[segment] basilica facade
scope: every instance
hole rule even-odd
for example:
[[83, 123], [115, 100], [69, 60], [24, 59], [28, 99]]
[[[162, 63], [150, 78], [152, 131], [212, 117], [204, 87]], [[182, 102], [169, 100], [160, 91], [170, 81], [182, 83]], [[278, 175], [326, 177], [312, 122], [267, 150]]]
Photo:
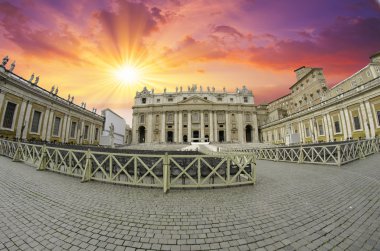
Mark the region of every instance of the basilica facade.
[[258, 126], [257, 109], [254, 103], [254, 97], [251, 91], [244, 86], [232, 93], [228, 92], [224, 89], [219, 91], [208, 87], [204, 90], [200, 87], [193, 85], [185, 90], [181, 87], [172, 92], [166, 92], [157, 94], [152, 90], [145, 88], [140, 92], [136, 92], [135, 103], [133, 107], [132, 136], [133, 143], [160, 143], [213, 142], [258, 142], [259, 138], [258, 131]]

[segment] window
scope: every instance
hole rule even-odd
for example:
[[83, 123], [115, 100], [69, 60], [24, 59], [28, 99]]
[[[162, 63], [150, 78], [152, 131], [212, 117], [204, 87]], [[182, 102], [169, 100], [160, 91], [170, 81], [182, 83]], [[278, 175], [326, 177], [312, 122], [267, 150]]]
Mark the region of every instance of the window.
[[146, 98], [142, 98], [142, 103], [145, 104], [146, 104]]
[[380, 110], [379, 110], [377, 112], [376, 110], [377, 117], [377, 121], [379, 127], [380, 125]]
[[4, 115], [2, 127], [5, 128], [12, 129], [14, 116], [16, 110], [17, 104], [9, 102], [8, 101], [7, 106], [5, 111], [5, 115]]
[[98, 139], [99, 128], [95, 128], [95, 140], [99, 140]]
[[141, 115], [140, 118], [140, 123], [144, 123], [145, 119], [144, 115]]
[[248, 97], [244, 97], [244, 103], [248, 103]]
[[157, 103], [160, 103], [160, 99], [157, 99]]
[[71, 125], [70, 134], [70, 138], [75, 138], [76, 134], [76, 130], [77, 124], [76, 122], [72, 122]]
[[183, 97], [183, 100], [186, 100], [187, 98], [188, 97]]
[[168, 113], [167, 120], [167, 122], [171, 122], [172, 123], [174, 119], [173, 120], [173, 116], [174, 118], [173, 113]]
[[160, 118], [160, 116], [158, 115], [156, 115], [155, 123], [158, 124], [159, 124]]
[[319, 131], [319, 135], [324, 135], [324, 131], [323, 126], [324, 125], [320, 124], [318, 126]]
[[30, 132], [33, 133], [38, 133], [39, 131], [39, 127], [41, 115], [42, 113], [39, 111], [34, 111], [32, 121]]
[[230, 98], [230, 102], [233, 102], [233, 98]]
[[209, 98], [205, 97], [203, 98], [206, 100]]
[[168, 98], [168, 102], [173, 102], [173, 98]]
[[88, 140], [86, 139], [88, 139], [89, 127], [88, 125], [85, 125], [84, 135], [84, 139]]
[[309, 127], [306, 127], [305, 129], [306, 133], [306, 137], [310, 137], [310, 131]]
[[198, 123], [200, 120], [200, 116], [198, 112], [194, 112], [196, 113], [192, 113], [192, 117], [191, 118], [193, 123]]
[[334, 121], [335, 134], [336, 133], [341, 133], [341, 130], [339, 121], [337, 120], [338, 121]]
[[366, 70], [367, 77], [371, 77], [371, 73], [369, 69], [367, 72]]
[[205, 114], [204, 115], [204, 121], [207, 122], [209, 121], [209, 117], [207, 113]]
[[354, 130], [361, 130], [361, 126], [359, 116], [357, 115], [353, 117], [354, 125]]
[[60, 117], [55, 117], [53, 127], [53, 136], [59, 136], [60, 127], [61, 119]]
[[222, 101], [222, 98], [217, 98], [217, 101]]

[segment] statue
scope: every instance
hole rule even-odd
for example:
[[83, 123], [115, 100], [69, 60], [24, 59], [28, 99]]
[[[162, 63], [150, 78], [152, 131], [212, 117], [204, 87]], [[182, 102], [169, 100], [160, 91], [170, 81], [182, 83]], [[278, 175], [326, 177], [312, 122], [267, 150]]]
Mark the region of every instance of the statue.
[[33, 73], [30, 78], [29, 81], [30, 82], [32, 82], [34, 78], [34, 73]]
[[39, 81], [39, 76], [37, 76], [35, 80], [34, 85], [37, 85]]
[[52, 95], [55, 89], [55, 85], [54, 84], [51, 88], [50, 94], [51, 93], [52, 93]]
[[71, 101], [72, 104], [74, 100], [74, 96], [72, 96]]
[[86, 104], [85, 102], [83, 108], [86, 109]]
[[182, 86], [180, 86], [180, 92], [182, 92]]
[[188, 91], [190, 91], [190, 86], [188, 86]]
[[178, 86], [176, 86], [176, 94], [178, 91]]
[[68, 94], [68, 101], [70, 101], [70, 94]]
[[213, 85], [212, 90], [212, 92], [215, 92], [215, 87]]
[[152, 88], [151, 93], [154, 94], [154, 88]]
[[109, 127], [109, 133], [111, 140], [111, 147], [113, 148], [115, 147], [114, 142], [114, 126], [112, 122], [111, 125]]
[[200, 92], [204, 91], [203, 90], [202, 86], [200, 86]]
[[53, 94], [57, 95], [58, 93], [58, 86], [55, 90], [55, 93]]
[[164, 88], [164, 93], [166, 93], [166, 88]]
[[224, 86], [223, 88], [223, 92], [226, 92], [226, 88]]
[[240, 92], [238, 87], [237, 89], [236, 87], [236, 93], [239, 93]]
[[207, 91], [210, 92], [210, 88], [211, 87], [207, 86]]
[[9, 60], [9, 58], [10, 57], [6, 56], [3, 58], [2, 65], [4, 67], [5, 67]]
[[11, 72], [13, 72], [14, 69], [16, 64], [15, 65], [16, 61], [13, 61], [13, 62], [10, 67], [9, 70]]

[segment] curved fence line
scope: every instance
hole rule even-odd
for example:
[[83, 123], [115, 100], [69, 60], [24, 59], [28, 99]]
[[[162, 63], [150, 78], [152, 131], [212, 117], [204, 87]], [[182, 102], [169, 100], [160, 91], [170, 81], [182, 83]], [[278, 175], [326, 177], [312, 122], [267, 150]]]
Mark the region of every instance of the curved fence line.
[[204, 155], [198, 154], [191, 155], [187, 154], [180, 155], [160, 154], [113, 153], [96, 151], [64, 148], [19, 142], [0, 139], [0, 154], [11, 158], [15, 161], [23, 161], [37, 167], [37, 170], [48, 170], [72, 176], [81, 177], [83, 182], [92, 180], [136, 186], [161, 188], [166, 192], [171, 188], [202, 188], [223, 187], [256, 183], [256, 167], [255, 154], [235, 152], [223, 154]]
[[221, 148], [220, 152], [245, 152], [254, 153], [256, 159], [262, 160], [281, 161], [286, 162], [307, 163], [316, 164], [335, 165], [339, 166], [375, 153], [379, 153], [380, 143], [380, 138], [375, 138], [373, 139], [354, 141], [327, 143], [319, 145], [314, 144], [312, 145], [304, 145], [283, 147], [265, 148]]

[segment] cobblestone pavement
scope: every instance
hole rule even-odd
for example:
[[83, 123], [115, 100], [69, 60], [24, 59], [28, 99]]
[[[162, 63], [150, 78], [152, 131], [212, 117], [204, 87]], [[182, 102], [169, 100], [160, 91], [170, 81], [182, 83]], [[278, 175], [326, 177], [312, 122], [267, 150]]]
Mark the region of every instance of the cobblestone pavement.
[[380, 250], [380, 154], [340, 167], [335, 167], [258, 161], [258, 183], [254, 186], [247, 186], [206, 190], [172, 190], [166, 195], [159, 189], [135, 188], [96, 182], [80, 183], [79, 179], [46, 171], [40, 172], [25, 164], [12, 162], [8, 158], [0, 157], [0, 250], [132, 250], [136, 249], [167, 250], [209, 250], [213, 249], [248, 250], [274, 250], [278, 249], [291, 250]]

